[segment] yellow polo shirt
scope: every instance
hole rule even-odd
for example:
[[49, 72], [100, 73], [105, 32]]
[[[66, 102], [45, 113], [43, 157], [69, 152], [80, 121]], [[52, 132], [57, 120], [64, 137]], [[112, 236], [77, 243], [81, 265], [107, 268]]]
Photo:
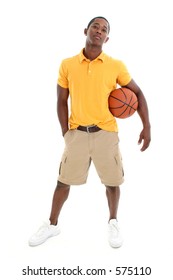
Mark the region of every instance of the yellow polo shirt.
[[122, 61], [114, 59], [102, 52], [96, 59], [91, 61], [84, 56], [82, 50], [79, 54], [70, 58], [64, 59], [61, 63], [59, 71], [58, 82], [59, 85], [64, 88], [69, 88], [71, 103], [71, 111], [69, 121], [71, 129], [75, 129], [80, 125], [84, 126], [93, 125], [98, 125], [101, 129], [109, 131], [119, 131], [115, 117], [110, 112], [108, 106], [108, 99], [110, 92], [116, 88], [118, 83], [121, 87], [126, 85], [131, 81], [131, 77], [126, 67]]

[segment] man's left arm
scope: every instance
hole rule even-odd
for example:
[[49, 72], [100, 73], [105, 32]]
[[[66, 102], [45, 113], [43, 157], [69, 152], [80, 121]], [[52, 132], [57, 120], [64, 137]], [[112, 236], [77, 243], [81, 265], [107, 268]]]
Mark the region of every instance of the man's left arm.
[[143, 141], [143, 144], [141, 148], [141, 151], [145, 151], [149, 146], [151, 139], [150, 127], [149, 114], [147, 102], [144, 95], [142, 91], [132, 78], [132, 80], [124, 87], [128, 88], [133, 91], [136, 95], [138, 99], [138, 107], [137, 111], [141, 119], [143, 126], [143, 128], [141, 132], [139, 137], [138, 144], [141, 144]]

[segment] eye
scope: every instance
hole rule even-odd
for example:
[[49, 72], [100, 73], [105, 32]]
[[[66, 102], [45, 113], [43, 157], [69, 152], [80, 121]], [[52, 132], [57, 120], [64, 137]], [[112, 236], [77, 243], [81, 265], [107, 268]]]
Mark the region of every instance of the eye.
[[98, 29], [98, 26], [96, 25], [91, 26], [95, 29]]

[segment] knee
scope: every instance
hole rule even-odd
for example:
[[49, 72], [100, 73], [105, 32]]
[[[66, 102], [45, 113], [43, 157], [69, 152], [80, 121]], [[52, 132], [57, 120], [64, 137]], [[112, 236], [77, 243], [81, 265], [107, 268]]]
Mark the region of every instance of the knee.
[[65, 189], [70, 189], [70, 185], [65, 184], [59, 181], [57, 181], [57, 184], [56, 189], [62, 188]]
[[119, 186], [104, 186], [106, 187], [106, 191], [110, 193], [120, 192], [118, 191], [120, 190]]

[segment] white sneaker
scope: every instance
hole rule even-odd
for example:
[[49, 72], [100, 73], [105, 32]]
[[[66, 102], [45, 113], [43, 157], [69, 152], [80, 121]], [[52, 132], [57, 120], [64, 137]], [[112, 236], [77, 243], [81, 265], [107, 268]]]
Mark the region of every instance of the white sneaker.
[[48, 238], [58, 235], [60, 233], [60, 229], [58, 225], [50, 225], [50, 222], [45, 222], [38, 230], [35, 234], [30, 237], [29, 242], [28, 242], [30, 246], [36, 246], [41, 244], [45, 242]]
[[108, 224], [108, 239], [110, 246], [116, 248], [121, 247], [121, 246], [123, 243], [123, 239], [121, 234], [120, 231], [117, 220], [115, 219], [111, 219]]

